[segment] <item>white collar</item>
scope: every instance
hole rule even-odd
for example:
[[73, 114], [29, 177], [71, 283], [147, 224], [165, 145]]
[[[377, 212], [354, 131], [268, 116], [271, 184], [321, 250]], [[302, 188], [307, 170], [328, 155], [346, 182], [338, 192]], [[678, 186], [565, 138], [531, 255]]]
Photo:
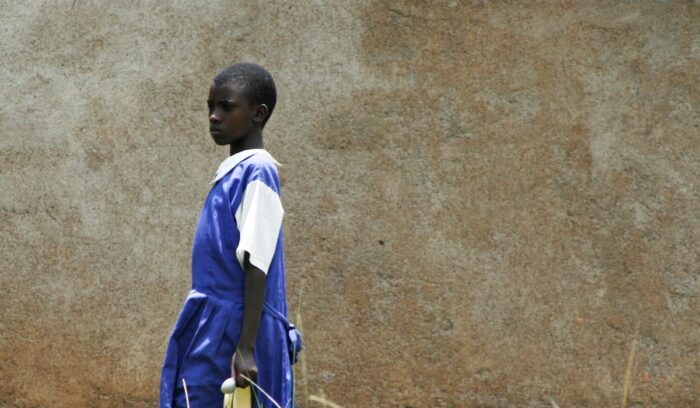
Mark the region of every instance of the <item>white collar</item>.
[[217, 170], [215, 177], [210, 184], [212, 184], [216, 182], [222, 178], [234, 168], [238, 164], [242, 161], [255, 154], [259, 153], [263, 153], [267, 155], [273, 162], [277, 167], [282, 165], [274, 159], [265, 149], [257, 148], [259, 149], [247, 149], [234, 154], [225, 159], [220, 165]]

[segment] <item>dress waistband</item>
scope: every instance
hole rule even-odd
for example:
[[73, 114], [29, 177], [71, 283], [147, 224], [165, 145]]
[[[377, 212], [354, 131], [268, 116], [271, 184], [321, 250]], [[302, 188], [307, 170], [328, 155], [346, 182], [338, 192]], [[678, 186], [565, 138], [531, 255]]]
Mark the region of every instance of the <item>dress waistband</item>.
[[206, 292], [200, 289], [192, 288], [186, 298], [213, 298], [215, 301], [234, 305], [243, 304], [243, 300], [233, 299], [229, 299], [223, 298], [217, 295], [212, 293]]
[[[192, 288], [186, 298], [212, 298], [219, 302], [227, 303], [233, 305], [243, 305], [243, 302], [239, 300], [230, 300], [222, 298], [214, 294], [204, 292], [200, 290]], [[291, 325], [290, 324], [287, 318], [281, 313], [269, 304], [266, 301], [263, 305], [263, 311], [276, 318], [282, 322], [287, 326]]]

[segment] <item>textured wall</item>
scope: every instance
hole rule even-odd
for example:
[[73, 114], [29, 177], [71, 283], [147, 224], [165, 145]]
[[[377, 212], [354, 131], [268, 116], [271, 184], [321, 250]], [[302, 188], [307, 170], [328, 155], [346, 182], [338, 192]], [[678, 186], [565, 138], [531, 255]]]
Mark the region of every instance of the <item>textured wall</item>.
[[517, 1], [251, 1], [247, 2], [75, 1], [2, 1], [0, 16], [0, 191], [0, 290], [0, 406], [142, 407], [155, 405], [161, 363], [167, 338], [189, 287], [190, 247], [196, 219], [215, 169], [227, 152], [208, 137], [205, 104], [210, 79], [224, 65], [241, 60], [258, 61], [276, 77], [281, 100], [266, 130], [266, 147], [281, 161], [290, 307], [303, 317], [308, 390], [349, 407], [534, 407], [619, 406], [631, 349], [635, 349], [629, 380], [629, 406], [687, 407], [700, 405], [700, 84], [700, 1], [521, 2]]

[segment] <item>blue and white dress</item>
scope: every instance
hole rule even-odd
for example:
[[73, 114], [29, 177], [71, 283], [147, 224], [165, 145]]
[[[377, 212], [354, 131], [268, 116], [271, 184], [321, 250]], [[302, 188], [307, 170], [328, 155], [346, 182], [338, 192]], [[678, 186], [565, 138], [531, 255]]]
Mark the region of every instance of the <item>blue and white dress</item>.
[[[283, 212], [276, 161], [265, 149], [248, 149], [235, 154], [224, 160], [217, 171], [212, 188], [203, 206], [194, 238], [192, 264], [192, 285], [170, 337], [163, 364], [160, 388], [160, 408], [186, 407], [182, 379], [185, 378], [191, 408], [217, 408], [223, 406], [223, 395], [220, 391], [221, 383], [231, 375], [231, 360], [241, 333], [244, 304], [244, 271], [242, 265], [244, 253], [248, 251], [250, 263], [266, 273], [264, 303], [287, 317], [282, 224]], [[285, 324], [278, 318], [264, 310], [260, 323], [255, 351], [258, 368], [257, 384], [282, 407], [294, 407], [292, 370], [289, 359]], [[272, 403], [258, 391], [254, 406], [273, 407]]]

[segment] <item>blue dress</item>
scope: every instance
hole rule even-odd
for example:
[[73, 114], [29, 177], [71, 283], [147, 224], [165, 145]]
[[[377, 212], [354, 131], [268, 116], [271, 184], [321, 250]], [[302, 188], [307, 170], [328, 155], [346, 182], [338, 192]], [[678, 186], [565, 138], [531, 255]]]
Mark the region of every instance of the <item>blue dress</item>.
[[[280, 188], [275, 159], [262, 149], [250, 149], [234, 154], [222, 163], [201, 212], [193, 243], [192, 270], [192, 288], [185, 301], [170, 337], [163, 364], [160, 387], [160, 408], [186, 407], [182, 378], [186, 380], [190, 408], [217, 408], [223, 406], [223, 395], [220, 390], [221, 383], [231, 375], [231, 360], [241, 333], [243, 314], [244, 272], [240, 261], [244, 250], [250, 253], [250, 262], [267, 273], [264, 303], [287, 317], [281, 206], [279, 202]], [[293, 379], [288, 350], [285, 323], [265, 310], [262, 315], [256, 342], [255, 357], [258, 368], [257, 384], [282, 407], [293, 407]], [[253, 406], [274, 407], [272, 403], [263, 395], [253, 389]]]

